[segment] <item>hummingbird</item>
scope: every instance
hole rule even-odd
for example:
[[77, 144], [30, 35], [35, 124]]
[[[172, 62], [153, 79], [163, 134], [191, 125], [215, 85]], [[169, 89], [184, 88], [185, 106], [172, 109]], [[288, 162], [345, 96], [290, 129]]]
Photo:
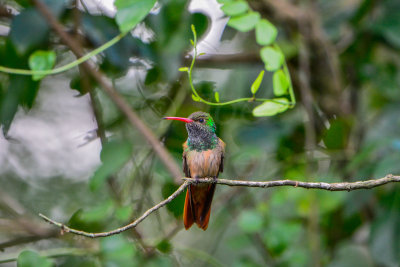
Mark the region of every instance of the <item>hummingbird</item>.
[[[216, 126], [214, 121], [210, 114], [199, 111], [191, 114], [188, 118], [176, 117], [166, 117], [163, 119], [172, 120], [176, 120], [185, 122], [188, 135], [187, 139], [183, 145], [183, 171], [186, 177], [195, 179], [204, 178], [212, 178], [217, 179], [220, 172], [223, 172], [223, 168], [225, 148], [225, 144], [216, 134]], [[190, 184], [187, 190], [184, 207], [183, 218], [185, 229], [188, 230], [195, 222], [200, 229], [206, 230], [208, 226], [211, 210], [211, 206], [216, 184]]]

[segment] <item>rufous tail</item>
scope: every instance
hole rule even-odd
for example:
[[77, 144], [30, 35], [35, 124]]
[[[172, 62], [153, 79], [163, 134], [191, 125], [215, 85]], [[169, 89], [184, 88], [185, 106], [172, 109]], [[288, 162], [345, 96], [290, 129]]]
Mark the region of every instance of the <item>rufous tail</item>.
[[215, 189], [216, 184], [202, 184], [200, 185], [190, 185], [187, 190], [186, 195], [183, 217], [185, 228], [187, 231], [195, 222], [200, 229], [206, 230], [208, 226], [210, 215], [211, 209], [211, 205]]

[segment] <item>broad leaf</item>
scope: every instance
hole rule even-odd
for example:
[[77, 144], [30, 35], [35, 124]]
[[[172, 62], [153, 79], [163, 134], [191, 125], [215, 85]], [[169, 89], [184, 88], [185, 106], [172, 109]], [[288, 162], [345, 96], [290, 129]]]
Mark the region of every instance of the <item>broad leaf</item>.
[[236, 2], [231, 2], [224, 4], [221, 8], [222, 11], [228, 16], [235, 16], [240, 15], [244, 13], [248, 10], [248, 6], [247, 2], [243, 1], [234, 1]]
[[229, 26], [237, 30], [242, 32], [246, 32], [252, 30], [260, 19], [260, 17], [259, 13], [255, 12], [251, 12], [240, 16], [231, 17], [229, 21], [228, 22], [228, 26]]
[[126, 32], [131, 30], [140, 22], [145, 18], [153, 7], [157, 0], [116, 0], [115, 5], [117, 9], [116, 20], [119, 26], [121, 32]]
[[256, 40], [259, 45], [268, 45], [272, 44], [275, 40], [278, 32], [275, 26], [265, 19], [262, 19], [257, 23], [256, 28]]
[[[31, 69], [32, 70], [36, 71], [45, 70], [49, 70], [53, 68], [56, 60], [56, 55], [54, 51], [46, 51], [38, 50], [33, 53], [29, 58], [29, 65]], [[33, 80], [37, 81], [41, 79], [47, 75], [34, 74], [32, 77]]]
[[[48, 41], [49, 26], [45, 19], [35, 8], [31, 7], [21, 11], [19, 14], [14, 17], [11, 24], [9, 36], [17, 51], [19, 56], [25, 55], [44, 43]], [[60, 0], [56, 1], [52, 0], [43, 1], [54, 16], [58, 18], [62, 13], [65, 7], [64, 1]]]
[[280, 96], [284, 95], [288, 93], [289, 83], [289, 81], [283, 70], [277, 70], [273, 75], [273, 88], [275, 96]]
[[275, 71], [279, 69], [282, 65], [284, 61], [284, 57], [282, 53], [278, 50], [270, 46], [261, 49], [260, 54], [262, 59], [265, 64], [265, 68], [269, 71]]
[[53, 266], [53, 265], [52, 261], [46, 258], [41, 256], [37, 253], [33, 251], [29, 250], [23, 250], [19, 255], [17, 261], [17, 266], [20, 267], [49, 267]]
[[284, 98], [274, 98], [276, 99], [266, 101], [262, 104], [253, 109], [253, 116], [258, 117], [268, 116], [272, 116], [282, 112], [288, 109], [289, 105], [288, 99]]

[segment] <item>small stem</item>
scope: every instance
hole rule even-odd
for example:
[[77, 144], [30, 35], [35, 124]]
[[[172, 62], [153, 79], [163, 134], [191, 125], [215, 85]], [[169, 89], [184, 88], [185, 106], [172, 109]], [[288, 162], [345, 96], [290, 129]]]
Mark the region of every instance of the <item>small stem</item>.
[[99, 47], [90, 52], [83, 56], [63, 66], [59, 67], [49, 70], [36, 70], [19, 69], [11, 68], [3, 66], [0, 66], [0, 72], [3, 72], [11, 74], [26, 75], [46, 75], [57, 74], [68, 70], [80, 64], [97, 55], [110, 47], [122, 39], [127, 33], [121, 33], [110, 40]]
[[[286, 60], [284, 60], [283, 66], [283, 70], [285, 74], [288, 79], [289, 85], [289, 90], [290, 100], [291, 100], [289, 104], [290, 104], [290, 108], [292, 108], [295, 106], [296, 102], [295, 95], [294, 96], [293, 86], [291, 78], [287, 65]], [[274, 45], [274, 49], [275, 48], [278, 50], [283, 54], [282, 51], [279, 46], [275, 43]]]
[[[261, 98], [256, 98], [254, 94], [252, 97], [245, 98], [241, 98], [229, 101], [223, 102], [211, 102], [204, 99], [199, 95], [193, 84], [192, 73], [193, 69], [197, 56], [197, 35], [194, 27], [192, 24], [192, 30], [194, 38], [193, 41], [193, 45], [194, 51], [192, 60], [188, 72], [187, 70], [188, 75], [189, 83], [193, 93], [199, 100], [199, 102], [202, 102], [208, 105], [215, 106], [221, 106], [233, 104], [241, 102], [260, 102], [269, 101], [280, 104], [285, 105], [289, 105], [290, 109], [294, 107], [296, 103], [295, 97], [293, 92], [293, 88], [289, 72], [285, 61], [283, 68], [285, 73], [289, 79], [289, 92], [291, 100], [290, 102], [283, 102], [278, 100]], [[278, 50], [282, 52], [279, 47], [275, 44]]]

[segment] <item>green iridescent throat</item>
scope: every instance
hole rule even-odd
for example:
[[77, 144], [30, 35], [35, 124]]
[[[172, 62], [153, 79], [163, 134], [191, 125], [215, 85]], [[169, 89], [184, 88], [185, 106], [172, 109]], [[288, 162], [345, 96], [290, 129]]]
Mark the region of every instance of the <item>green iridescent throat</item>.
[[212, 137], [211, 135], [210, 138], [202, 139], [195, 137], [194, 138], [188, 137], [187, 141], [188, 149], [191, 150], [195, 150], [199, 152], [208, 150], [213, 149], [217, 146], [218, 142], [218, 138], [214, 133]]

